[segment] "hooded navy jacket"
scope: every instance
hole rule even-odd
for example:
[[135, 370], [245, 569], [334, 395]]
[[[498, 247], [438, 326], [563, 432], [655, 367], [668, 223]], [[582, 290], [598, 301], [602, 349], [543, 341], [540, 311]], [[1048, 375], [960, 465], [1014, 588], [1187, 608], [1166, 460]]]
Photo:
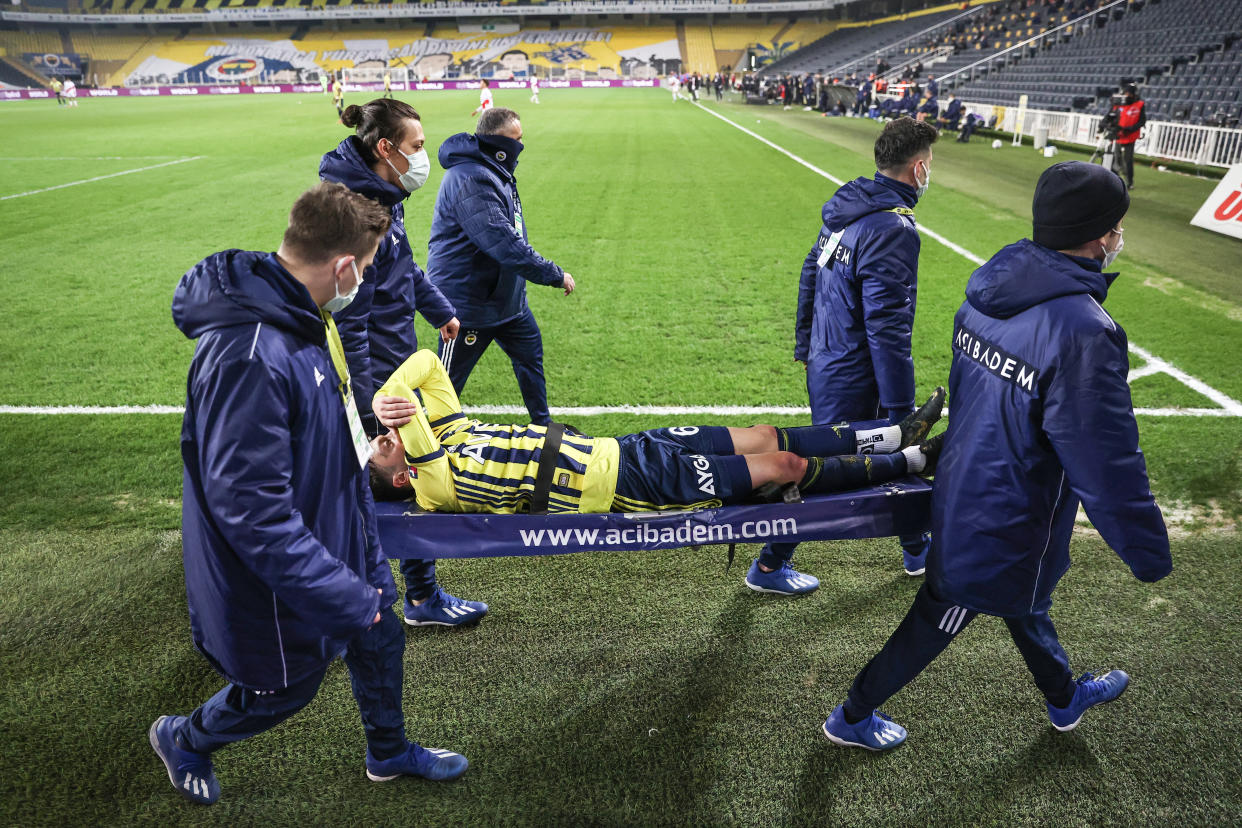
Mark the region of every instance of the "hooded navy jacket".
[[[842, 186], [822, 208], [823, 229], [802, 266], [796, 322], [795, 359], [806, 362], [811, 386], [843, 411], [872, 410], [878, 405], [894, 413], [913, 409], [915, 390], [911, 343], [917, 291], [917, 264], [921, 243], [913, 217], [892, 210], [911, 210], [917, 202], [914, 188], [876, 172], [874, 179], [859, 178]], [[833, 233], [844, 230], [833, 257], [821, 269], [816, 262]]]
[[391, 209], [391, 229], [381, 242], [372, 266], [353, 301], [344, 309], [333, 314], [346, 352], [356, 402], [364, 418], [370, 422], [372, 397], [387, 379], [418, 347], [414, 323], [416, 309], [435, 328], [443, 327], [456, 315], [454, 307], [430, 281], [414, 260], [404, 225], [403, 201], [410, 195], [404, 189], [379, 177], [367, 163], [365, 150], [356, 136], [350, 136], [322, 158], [319, 170], [322, 179], [343, 184], [351, 190]]
[[381, 605], [390, 606], [396, 595], [389, 564], [380, 546], [366, 473], [359, 467], [327, 343], [325, 324], [307, 290], [281, 266], [274, 254], [228, 250], [205, 259], [181, 277], [173, 303], [173, 320], [187, 337], [198, 340], [189, 372], [181, 444], [184, 467], [183, 516], [183, 559], [194, 644], [227, 680], [254, 689], [280, 689], [312, 675], [341, 653], [349, 641], [368, 628]]
[[1014, 616], [1047, 611], [1054, 586], [1069, 567], [1069, 542], [1080, 500], [1097, 531], [1142, 581], [1155, 581], [1172, 571], [1166, 528], [1149, 486], [1131, 401], [1126, 334], [1101, 307], [1114, 274], [1103, 274], [1094, 260], [1071, 257], [1025, 240], [1005, 247], [970, 276], [964, 303], [955, 316], [949, 399], [952, 411], [933, 490], [933, 546], [927, 562], [927, 577], [945, 599], [988, 614]]
[[522, 144], [499, 136], [487, 136], [489, 144], [481, 144], [474, 134], [461, 133], [450, 137], [440, 146], [438, 160], [446, 171], [437, 197], [429, 241], [428, 272], [432, 281], [455, 306], [463, 327], [495, 327], [525, 313], [527, 306], [524, 280], [557, 287], [565, 281], [562, 269], [536, 252], [527, 242], [527, 233], [513, 172]]

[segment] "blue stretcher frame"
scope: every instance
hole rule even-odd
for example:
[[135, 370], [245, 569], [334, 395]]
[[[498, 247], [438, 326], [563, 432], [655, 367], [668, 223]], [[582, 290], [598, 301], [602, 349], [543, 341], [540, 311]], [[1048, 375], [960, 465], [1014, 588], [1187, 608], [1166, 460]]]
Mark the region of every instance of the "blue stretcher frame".
[[577, 513], [496, 515], [422, 512], [412, 509], [410, 502], [377, 502], [376, 507], [379, 538], [389, 559], [438, 559], [565, 554], [590, 551], [640, 551], [720, 544], [860, 539], [915, 534], [931, 529], [931, 483], [910, 475], [875, 487], [806, 498], [802, 503], [747, 504], [691, 511], [581, 514]]

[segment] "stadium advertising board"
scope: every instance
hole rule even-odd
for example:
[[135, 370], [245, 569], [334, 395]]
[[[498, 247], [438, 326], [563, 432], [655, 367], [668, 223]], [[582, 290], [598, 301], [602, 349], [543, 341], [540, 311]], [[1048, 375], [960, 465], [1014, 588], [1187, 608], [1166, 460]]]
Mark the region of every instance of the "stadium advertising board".
[[[298, 93], [321, 93], [319, 85], [303, 84], [263, 84], [259, 85], [222, 86], [218, 85], [93, 88], [79, 90], [79, 97], [133, 97]], [[657, 79], [610, 79], [606, 80], [572, 80], [541, 83], [541, 88], [589, 88], [654, 87], [658, 85]], [[411, 84], [418, 90], [478, 90], [478, 81], [447, 81]], [[51, 94], [46, 90], [0, 90], [0, 100], [17, 100], [47, 98]], [[383, 91], [383, 83], [347, 84], [347, 91]], [[392, 83], [395, 90], [404, 91], [408, 84]]]
[[1230, 167], [1224, 177], [1190, 222], [1193, 225], [1237, 238], [1242, 239], [1242, 164], [1235, 164]]

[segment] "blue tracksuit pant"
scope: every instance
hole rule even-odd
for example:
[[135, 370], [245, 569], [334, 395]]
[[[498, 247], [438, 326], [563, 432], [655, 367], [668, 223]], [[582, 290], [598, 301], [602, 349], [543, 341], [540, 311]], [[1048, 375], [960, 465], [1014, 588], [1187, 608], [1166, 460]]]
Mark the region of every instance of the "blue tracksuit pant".
[[[390, 609], [380, 611], [381, 621], [350, 642], [344, 657], [350, 676], [353, 693], [359, 708], [369, 751], [375, 759], [390, 759], [406, 749], [402, 702], [403, 662], [405, 635], [401, 622]], [[194, 711], [175, 737], [180, 745], [199, 753], [208, 753], [271, 729], [306, 706], [315, 695], [326, 672], [326, 668], [286, 688], [267, 691], [256, 691], [230, 683]]]
[[440, 341], [438, 352], [456, 392], [460, 397], [471, 372], [490, 344], [495, 341], [510, 360], [532, 424], [546, 425], [551, 422], [547, 399], [546, 383], [543, 368], [543, 350], [540, 330], [532, 312], [526, 307], [523, 314], [501, 326], [485, 328], [463, 326], [456, 338], [449, 342]]
[[[872, 658], [855, 679], [845, 703], [845, 711], [851, 719], [864, 718], [910, 682], [937, 657], [978, 613], [938, 597], [930, 584], [923, 583], [909, 612], [878, 654]], [[1066, 707], [1073, 698], [1075, 685], [1066, 654], [1060, 645], [1050, 616], [1045, 612], [1004, 619], [1012, 638], [1022, 655], [1039, 689], [1050, 703], [1058, 707]]]

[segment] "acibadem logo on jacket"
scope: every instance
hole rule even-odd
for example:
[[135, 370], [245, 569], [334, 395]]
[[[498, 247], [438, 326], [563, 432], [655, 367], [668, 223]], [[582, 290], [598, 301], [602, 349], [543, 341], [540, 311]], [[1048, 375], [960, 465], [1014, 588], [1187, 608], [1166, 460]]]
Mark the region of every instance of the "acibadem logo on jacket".
[[1038, 379], [1038, 371], [1033, 367], [982, 338], [964, 326], [958, 325], [954, 337], [954, 348], [964, 356], [976, 362], [994, 375], [1029, 393], [1034, 394], [1034, 386]]

